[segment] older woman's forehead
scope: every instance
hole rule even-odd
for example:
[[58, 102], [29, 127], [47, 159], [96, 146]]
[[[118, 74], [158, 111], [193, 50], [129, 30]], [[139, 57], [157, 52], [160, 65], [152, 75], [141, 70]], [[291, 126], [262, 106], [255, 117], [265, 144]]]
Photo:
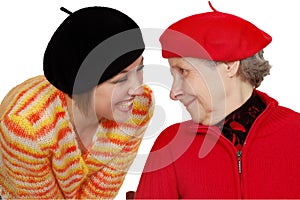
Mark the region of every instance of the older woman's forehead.
[[208, 66], [217, 65], [217, 63], [213, 61], [209, 60], [202, 59], [198, 58], [186, 57], [178, 57], [174, 58], [169, 58], [168, 60], [171, 67], [178, 67], [182, 66], [191, 67], [195, 67]]

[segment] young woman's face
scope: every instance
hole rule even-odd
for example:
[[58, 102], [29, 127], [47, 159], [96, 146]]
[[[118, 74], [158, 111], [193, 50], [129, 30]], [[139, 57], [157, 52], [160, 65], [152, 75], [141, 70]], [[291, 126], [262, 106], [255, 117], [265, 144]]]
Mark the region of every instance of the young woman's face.
[[143, 82], [143, 57], [141, 56], [125, 69], [117, 75], [101, 84], [96, 88], [94, 100], [95, 110], [98, 120], [100, 120], [103, 118], [120, 122], [124, 122], [130, 117], [133, 105], [133, 101], [135, 96], [143, 94], [143, 88], [141, 87]]

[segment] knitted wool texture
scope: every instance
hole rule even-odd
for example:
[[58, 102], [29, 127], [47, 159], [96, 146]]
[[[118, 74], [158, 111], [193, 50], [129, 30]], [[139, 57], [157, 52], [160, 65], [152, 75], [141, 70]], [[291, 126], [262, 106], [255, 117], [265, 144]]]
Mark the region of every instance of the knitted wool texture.
[[115, 198], [122, 184], [126, 174], [136, 155], [143, 135], [153, 112], [152, 91], [144, 85], [144, 94], [135, 98], [131, 120], [123, 124], [118, 124], [114, 121], [104, 120], [99, 126], [88, 152], [82, 155], [75, 137], [75, 133], [68, 114], [64, 94], [51, 85], [43, 76], [38, 76], [19, 85], [10, 92], [3, 101], [0, 108], [0, 189], [3, 198], [77, 198]]

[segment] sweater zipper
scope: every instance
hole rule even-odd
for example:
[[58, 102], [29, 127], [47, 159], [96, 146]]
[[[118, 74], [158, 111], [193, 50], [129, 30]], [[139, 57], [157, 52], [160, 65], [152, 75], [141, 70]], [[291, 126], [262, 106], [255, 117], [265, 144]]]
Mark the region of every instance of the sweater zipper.
[[244, 194], [243, 194], [242, 179], [242, 151], [240, 150], [239, 149], [236, 153], [238, 163], [237, 161], [238, 169], [238, 171], [240, 179], [240, 184], [241, 194], [241, 198], [243, 198]]
[[238, 151], [236, 152], [238, 163], [237, 162], [238, 166], [238, 171], [240, 175], [242, 172], [242, 161], [241, 157], [242, 155], [242, 151]]

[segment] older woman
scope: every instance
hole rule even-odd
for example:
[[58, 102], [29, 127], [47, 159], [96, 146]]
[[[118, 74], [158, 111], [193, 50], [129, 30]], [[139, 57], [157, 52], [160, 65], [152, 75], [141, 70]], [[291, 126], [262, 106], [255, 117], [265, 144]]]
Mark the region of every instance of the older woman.
[[271, 37], [251, 23], [241, 18], [230, 14], [219, 12], [212, 8], [214, 11], [190, 16], [178, 21], [170, 26], [160, 37], [163, 57], [168, 59], [173, 79], [173, 83], [170, 94], [171, 99], [180, 101], [191, 115], [192, 120], [172, 125], [163, 131], [157, 139], [152, 149], [143, 172], [135, 197], [138, 198], [159, 199], [166, 198], [170, 199], [233, 198], [300, 198], [300, 153], [298, 149], [300, 144], [300, 114], [289, 109], [278, 105], [277, 101], [256, 89], [270, 70], [270, 66], [263, 56], [263, 50], [271, 41]]
[[140, 28], [130, 17], [115, 9], [103, 7], [87, 7], [74, 12], [63, 9], [70, 14], [57, 29], [50, 40], [44, 55], [44, 75], [32, 78], [17, 86], [10, 91], [1, 104], [0, 112], [0, 190], [2, 198], [22, 199], [31, 198], [45, 199], [80, 198], [89, 199], [114, 198], [118, 192], [121, 186], [128, 169], [136, 155], [144, 132], [152, 115], [153, 108], [152, 93], [149, 87], [142, 85], [143, 79], [143, 56], [144, 44]]

